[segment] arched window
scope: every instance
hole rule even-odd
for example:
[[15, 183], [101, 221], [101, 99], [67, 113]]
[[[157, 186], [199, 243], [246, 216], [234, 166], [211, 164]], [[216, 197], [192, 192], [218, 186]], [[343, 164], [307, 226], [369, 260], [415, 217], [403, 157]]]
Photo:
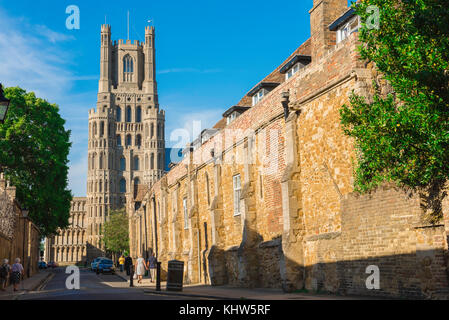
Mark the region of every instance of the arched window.
[[117, 135], [117, 146], [122, 146], [121, 137], [121, 135]]
[[120, 192], [122, 193], [126, 193], [126, 181], [123, 177], [120, 181]]
[[131, 146], [132, 144], [132, 138], [130, 134], [128, 134], [126, 138], [126, 146]]
[[120, 169], [121, 171], [125, 171], [126, 169], [126, 159], [122, 157], [120, 160]]
[[134, 69], [133, 60], [131, 56], [130, 55], [126, 55], [123, 60], [124, 76], [124, 80], [125, 82], [129, 82], [133, 81], [133, 73]]
[[[102, 170], [103, 170], [103, 160], [104, 162], [103, 154], [100, 154], [99, 163], [99, 169]], [[99, 188], [101, 189], [101, 187]], [[99, 191], [101, 192], [101, 190]]]
[[105, 129], [105, 125], [103, 121], [100, 123], [100, 137], [103, 137], [104, 135]]
[[122, 111], [120, 107], [117, 107], [116, 112], [116, 120], [117, 122], [121, 122], [122, 116], [122, 112], [120, 111]]
[[126, 122], [131, 122], [132, 114], [131, 108], [129, 105], [126, 110]]
[[150, 165], [150, 169], [153, 170], [154, 168], [155, 156], [153, 152], [151, 155]]
[[136, 122], [138, 123], [142, 122], [141, 121], [142, 110], [140, 106], [138, 106], [136, 110]]
[[151, 138], [155, 137], [154, 136], [154, 125], [152, 122], [151, 127]]
[[135, 157], [134, 158], [134, 170], [136, 170], [136, 171], [140, 170], [140, 164], [139, 157], [137, 156]]
[[140, 179], [139, 178], [135, 178], [134, 181], [134, 185], [136, 186], [140, 185]]
[[160, 152], [158, 155], [158, 160], [157, 167], [158, 165], [157, 169], [162, 170], [162, 155]]
[[135, 145], [140, 147], [142, 142], [142, 139], [140, 134], [136, 136], [136, 141]]

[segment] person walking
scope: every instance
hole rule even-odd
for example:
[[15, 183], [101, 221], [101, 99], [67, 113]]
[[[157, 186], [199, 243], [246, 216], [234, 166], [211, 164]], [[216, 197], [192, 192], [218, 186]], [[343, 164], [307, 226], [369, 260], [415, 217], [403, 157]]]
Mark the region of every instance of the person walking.
[[149, 280], [153, 283], [155, 281], [156, 281], [157, 258], [155, 256], [154, 252], [152, 252], [148, 260], [148, 265], [147, 265], [150, 270], [150, 276], [151, 280]]
[[141, 284], [143, 276], [145, 275], [145, 270], [148, 270], [145, 261], [142, 256], [143, 255], [139, 255], [139, 258], [137, 259], [135, 268], [138, 280], [137, 283]]
[[5, 292], [8, 281], [9, 277], [10, 277], [11, 267], [9, 264], [9, 260], [8, 259], [4, 259], [2, 264], [0, 267], [0, 290]]
[[119, 262], [120, 272], [123, 272], [124, 270], [125, 259], [123, 255], [121, 255], [119, 259]]
[[18, 285], [20, 284], [21, 278], [22, 277], [24, 273], [24, 269], [21, 263], [21, 262], [20, 258], [16, 258], [15, 261], [16, 262], [12, 265], [11, 272], [12, 272], [11, 281], [13, 285], [13, 291], [18, 291]]
[[133, 267], [133, 261], [132, 259], [128, 254], [125, 259], [125, 268], [127, 276], [131, 275], [130, 274], [130, 269], [132, 265]]

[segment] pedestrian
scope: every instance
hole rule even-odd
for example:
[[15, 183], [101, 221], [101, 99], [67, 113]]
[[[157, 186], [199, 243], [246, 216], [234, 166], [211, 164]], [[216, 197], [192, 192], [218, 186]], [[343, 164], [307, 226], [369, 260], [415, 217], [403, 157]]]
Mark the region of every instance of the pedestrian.
[[157, 259], [155, 256], [154, 252], [152, 252], [148, 260], [148, 264], [147, 265], [150, 270], [150, 274], [151, 282], [154, 282], [156, 279], [157, 260]]
[[5, 291], [8, 282], [9, 276], [10, 278], [11, 267], [9, 264], [9, 260], [4, 258], [3, 263], [0, 268], [0, 289], [1, 291]]
[[133, 266], [133, 261], [132, 259], [128, 254], [125, 259], [125, 268], [127, 276], [131, 275], [130, 274], [130, 267]]
[[125, 259], [123, 255], [121, 255], [119, 259], [119, 262], [120, 272], [123, 272], [124, 270]]
[[15, 261], [16, 262], [12, 265], [11, 272], [12, 272], [11, 281], [13, 285], [14, 289], [12, 290], [17, 291], [18, 291], [18, 285], [20, 284], [21, 278], [22, 277], [24, 273], [24, 269], [21, 263], [21, 262], [20, 258], [16, 258]]
[[145, 272], [145, 270], [148, 270], [145, 261], [142, 256], [143, 255], [139, 255], [139, 257], [137, 260], [135, 268], [138, 279], [137, 283], [141, 284], [143, 276], [144, 276]]

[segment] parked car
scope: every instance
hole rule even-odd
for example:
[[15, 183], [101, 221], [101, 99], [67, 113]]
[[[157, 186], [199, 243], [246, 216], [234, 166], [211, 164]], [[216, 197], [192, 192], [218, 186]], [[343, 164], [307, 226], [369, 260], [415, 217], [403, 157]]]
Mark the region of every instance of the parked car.
[[59, 266], [58, 265], [56, 262], [48, 262], [47, 264], [47, 268], [51, 268], [53, 269]]
[[91, 271], [97, 271], [98, 266], [99, 262], [103, 259], [108, 259], [104, 257], [98, 257], [92, 261], [91, 266]]
[[46, 262], [42, 261], [41, 260], [38, 264], [38, 268], [41, 269], [47, 269], [47, 267], [48, 267]]
[[115, 273], [115, 269], [113, 261], [109, 259], [101, 259], [98, 263], [97, 269], [97, 273], [109, 273], [113, 274]]

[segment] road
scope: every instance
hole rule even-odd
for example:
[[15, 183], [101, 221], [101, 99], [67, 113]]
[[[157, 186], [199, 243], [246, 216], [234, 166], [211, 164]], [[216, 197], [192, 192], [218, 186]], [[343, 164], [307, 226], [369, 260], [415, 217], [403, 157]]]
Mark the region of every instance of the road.
[[65, 270], [61, 268], [52, 271], [55, 276], [47, 282], [39, 291], [33, 292], [29, 292], [20, 296], [18, 300], [183, 300], [183, 297], [178, 297], [158, 295], [145, 294], [142, 288], [130, 288], [128, 283], [116, 275], [98, 275], [88, 270], [81, 270], [80, 275], [80, 290], [66, 290], [66, 280], [69, 275], [65, 274]]

